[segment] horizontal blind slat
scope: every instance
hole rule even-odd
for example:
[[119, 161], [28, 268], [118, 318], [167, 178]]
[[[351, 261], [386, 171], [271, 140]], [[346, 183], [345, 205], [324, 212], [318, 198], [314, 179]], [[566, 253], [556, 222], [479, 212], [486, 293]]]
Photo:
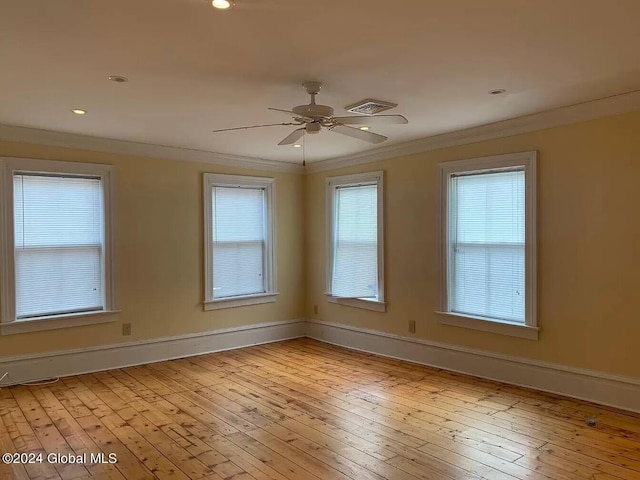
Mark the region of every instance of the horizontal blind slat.
[[341, 297], [376, 298], [378, 293], [377, 222], [377, 185], [361, 185], [336, 188], [334, 202], [335, 206], [334, 225], [334, 250], [332, 286], [332, 294]]
[[451, 179], [450, 243], [451, 269], [450, 308], [453, 312], [524, 323], [525, 319], [525, 199], [524, 170], [490, 173], [455, 177]]
[[16, 319], [49, 315], [67, 312], [102, 310], [104, 306], [104, 219], [102, 183], [99, 178], [52, 176], [22, 173], [14, 175], [14, 218]]
[[266, 243], [265, 210], [265, 193], [263, 188], [251, 188], [214, 186], [212, 190], [213, 266], [213, 298], [220, 298], [265, 293], [264, 263]]

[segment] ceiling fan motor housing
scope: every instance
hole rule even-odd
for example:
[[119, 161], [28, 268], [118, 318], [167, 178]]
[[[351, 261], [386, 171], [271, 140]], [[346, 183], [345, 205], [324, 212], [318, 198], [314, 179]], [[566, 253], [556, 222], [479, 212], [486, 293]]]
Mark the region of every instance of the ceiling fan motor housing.
[[324, 105], [310, 104], [308, 105], [301, 105], [294, 107], [292, 111], [302, 116], [306, 117], [310, 117], [314, 119], [318, 119], [327, 118], [333, 116], [334, 108]]

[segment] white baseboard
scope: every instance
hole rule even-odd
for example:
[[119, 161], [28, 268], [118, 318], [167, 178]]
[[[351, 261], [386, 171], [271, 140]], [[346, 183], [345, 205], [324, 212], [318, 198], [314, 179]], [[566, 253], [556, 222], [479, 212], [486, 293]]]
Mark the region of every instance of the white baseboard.
[[4, 358], [0, 358], [0, 378], [4, 373], [8, 373], [1, 386], [20, 384], [51, 378], [68, 376], [143, 364], [233, 349], [305, 336], [305, 320], [292, 320], [288, 321], [264, 323], [178, 336], [124, 343], [113, 345]]
[[640, 413], [640, 379], [613, 375], [601, 372], [576, 368], [490, 352], [359, 328], [338, 323], [307, 320], [306, 336], [324, 342], [344, 347], [466, 374], [566, 396]]
[[408, 337], [336, 323], [311, 320], [293, 320], [257, 324], [192, 334], [89, 348], [0, 358], [0, 378], [7, 373], [0, 386], [5, 386], [149, 363], [239, 348], [306, 336], [327, 343], [443, 369], [571, 397], [640, 413], [640, 379], [587, 370]]

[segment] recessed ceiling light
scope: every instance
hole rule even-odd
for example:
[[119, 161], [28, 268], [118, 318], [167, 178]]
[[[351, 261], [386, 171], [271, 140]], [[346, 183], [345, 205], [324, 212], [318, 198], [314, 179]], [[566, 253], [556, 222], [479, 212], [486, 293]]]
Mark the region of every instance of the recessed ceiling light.
[[79, 109], [73, 109], [71, 110], [74, 114], [79, 115], [85, 115], [87, 112], [85, 110]]
[[492, 95], [499, 95], [505, 93], [506, 93], [506, 89], [493, 89], [495, 90], [490, 90], [488, 93]]
[[359, 128], [359, 129], [363, 131], [367, 131], [371, 128], [367, 126], [363, 126]]
[[229, 9], [231, 6], [231, 2], [228, 0], [212, 0], [212, 5], [214, 8], [221, 9], [226, 10], [224, 9]]
[[113, 75], [108, 77], [109, 80], [118, 83], [124, 83], [128, 81], [128, 78], [123, 76], [115, 75]]
[[301, 144], [294, 144], [293, 147], [296, 148], [300, 148], [301, 146]]

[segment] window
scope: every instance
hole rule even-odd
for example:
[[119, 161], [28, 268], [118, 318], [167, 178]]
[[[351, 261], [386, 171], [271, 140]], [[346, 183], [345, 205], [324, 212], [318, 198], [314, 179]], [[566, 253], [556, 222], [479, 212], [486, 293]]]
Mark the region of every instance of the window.
[[3, 312], [2, 333], [15, 333], [97, 322], [86, 317], [101, 313], [111, 313], [114, 308], [114, 300], [110, 232], [111, 224], [109, 204], [111, 196], [110, 188], [111, 166], [18, 159], [5, 159], [4, 185], [5, 233], [4, 259], [6, 276], [3, 282]]
[[276, 297], [274, 206], [275, 198], [275, 180], [271, 178], [236, 176], [216, 174], [204, 174], [205, 218], [205, 310], [224, 308], [270, 302], [274, 302]]
[[537, 339], [535, 312], [535, 152], [515, 154], [440, 164], [444, 224], [442, 228], [443, 288], [443, 323]]
[[382, 203], [383, 171], [369, 173], [327, 178], [327, 260], [327, 297], [330, 302], [385, 312], [383, 272], [383, 226]]

